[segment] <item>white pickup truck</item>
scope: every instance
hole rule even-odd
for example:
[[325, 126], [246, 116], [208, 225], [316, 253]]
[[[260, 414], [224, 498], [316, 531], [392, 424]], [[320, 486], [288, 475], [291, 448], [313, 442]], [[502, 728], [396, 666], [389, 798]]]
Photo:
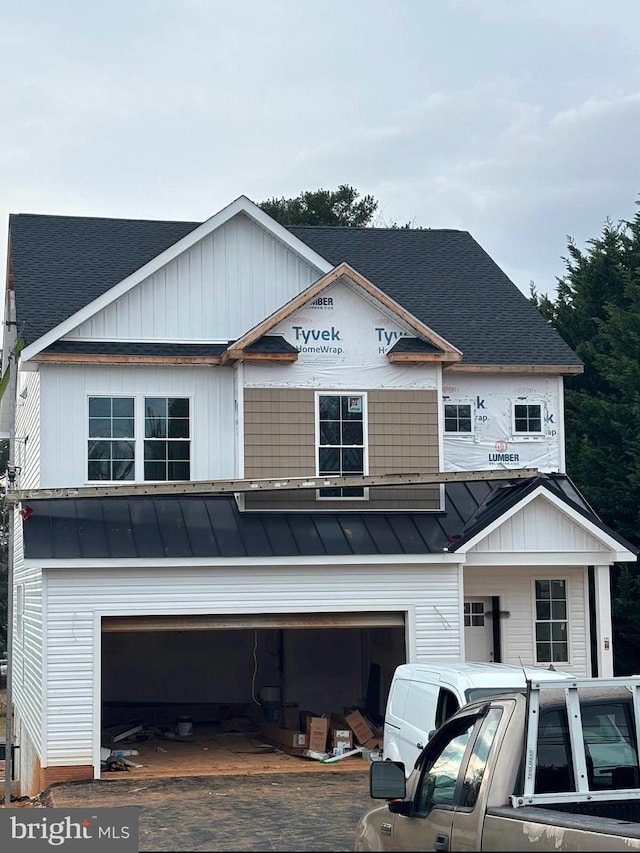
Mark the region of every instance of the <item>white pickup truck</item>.
[[524, 693], [497, 696], [465, 706], [438, 730], [422, 753], [407, 781], [402, 762], [382, 761], [371, 764], [370, 795], [389, 802], [367, 813], [358, 824], [356, 851], [510, 851], [619, 850], [640, 849], [640, 766], [638, 762], [638, 733], [640, 729], [640, 679], [609, 678], [545, 682], [532, 680]]

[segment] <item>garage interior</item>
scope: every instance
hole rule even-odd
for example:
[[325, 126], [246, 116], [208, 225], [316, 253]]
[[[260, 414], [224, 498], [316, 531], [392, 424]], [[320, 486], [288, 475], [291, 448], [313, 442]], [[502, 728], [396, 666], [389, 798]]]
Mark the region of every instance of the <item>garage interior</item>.
[[[382, 726], [387, 695], [394, 669], [406, 660], [405, 613], [399, 612], [314, 613], [302, 614], [272, 614], [129, 617], [102, 617], [102, 747], [137, 751], [127, 758], [136, 777], [245, 772], [367, 769], [360, 754], [329, 764], [289, 753], [260, 737], [262, 722], [281, 724], [297, 709], [318, 715], [342, 715], [357, 707], [374, 723]], [[126, 730], [128, 723], [143, 729], [116, 743], [110, 742], [114, 731]], [[102, 777], [130, 777], [129, 773], [102, 772]]]

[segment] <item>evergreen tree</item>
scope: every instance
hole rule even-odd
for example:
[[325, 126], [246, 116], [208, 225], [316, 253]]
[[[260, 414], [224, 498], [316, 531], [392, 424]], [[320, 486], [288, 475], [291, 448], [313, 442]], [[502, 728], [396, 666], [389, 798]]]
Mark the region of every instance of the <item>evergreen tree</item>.
[[[635, 218], [615, 225], [608, 220], [600, 237], [590, 240], [584, 252], [570, 241], [565, 275], [559, 280], [556, 300], [540, 297], [532, 288], [532, 301], [582, 359], [585, 365], [584, 374], [566, 380], [565, 404], [567, 471], [603, 521], [635, 545], [640, 543], [640, 211]], [[614, 647], [616, 655], [616, 672], [620, 674], [638, 670], [636, 660], [640, 651], [640, 584], [636, 567], [622, 567], [613, 572]]]

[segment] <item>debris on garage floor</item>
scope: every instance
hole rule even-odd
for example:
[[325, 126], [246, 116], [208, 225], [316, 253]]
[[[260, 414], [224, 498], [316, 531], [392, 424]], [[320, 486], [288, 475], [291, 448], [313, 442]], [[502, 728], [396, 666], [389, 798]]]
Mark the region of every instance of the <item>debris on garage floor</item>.
[[319, 714], [299, 709], [297, 705], [290, 703], [270, 711], [268, 720], [259, 705], [218, 709], [174, 707], [140, 706], [135, 709], [136, 715], [103, 728], [101, 758], [103, 778], [134, 773], [138, 777], [178, 775], [277, 772], [297, 772], [308, 769], [367, 770], [369, 761], [381, 757], [382, 731], [360, 708], [345, 708], [342, 713]]

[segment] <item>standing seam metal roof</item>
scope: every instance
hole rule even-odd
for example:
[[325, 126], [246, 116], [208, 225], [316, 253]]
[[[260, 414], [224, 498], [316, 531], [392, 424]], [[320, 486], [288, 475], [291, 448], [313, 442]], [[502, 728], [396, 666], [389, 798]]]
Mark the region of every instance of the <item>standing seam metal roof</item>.
[[445, 512], [240, 512], [232, 495], [205, 495], [39, 500], [29, 504], [32, 510], [23, 527], [26, 559], [248, 558], [257, 557], [273, 558], [323, 556], [340, 557], [421, 554], [425, 555], [453, 551], [541, 484], [632, 551], [636, 550], [603, 524], [582, 499], [570, 479], [563, 475], [548, 475], [529, 480], [456, 482], [445, 485]]

